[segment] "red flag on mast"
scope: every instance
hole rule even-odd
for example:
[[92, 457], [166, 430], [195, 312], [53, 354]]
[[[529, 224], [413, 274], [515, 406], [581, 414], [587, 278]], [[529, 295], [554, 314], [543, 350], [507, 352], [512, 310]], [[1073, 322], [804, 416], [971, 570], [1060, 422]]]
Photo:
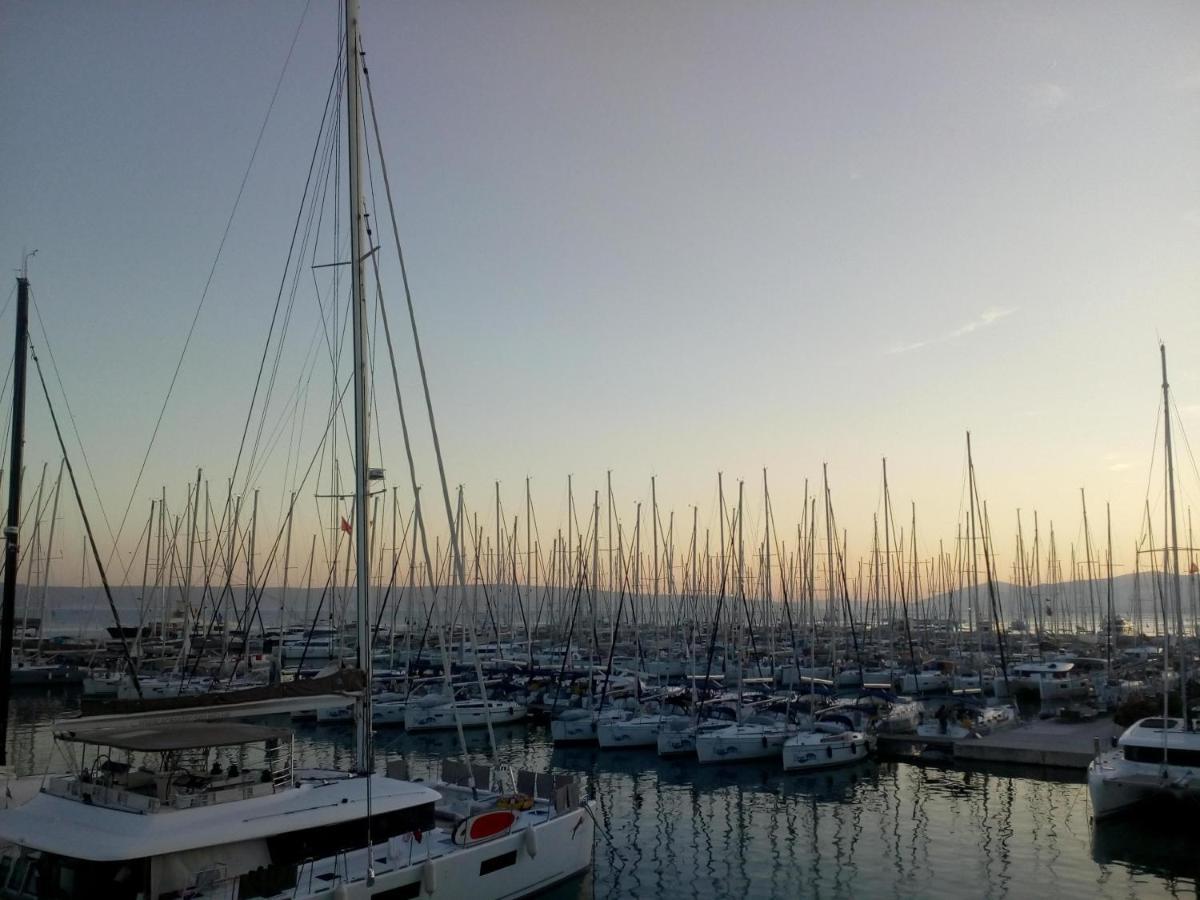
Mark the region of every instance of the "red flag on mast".
[[350, 524], [345, 517], [341, 517], [340, 526], [343, 531], [348, 534], [352, 533], [352, 528]]

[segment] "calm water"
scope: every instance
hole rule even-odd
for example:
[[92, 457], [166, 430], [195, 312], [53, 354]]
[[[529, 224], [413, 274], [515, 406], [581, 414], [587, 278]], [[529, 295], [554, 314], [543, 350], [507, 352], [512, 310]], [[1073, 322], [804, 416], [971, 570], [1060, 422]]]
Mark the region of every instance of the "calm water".
[[[1152, 818], [1108, 824], [1093, 835], [1083, 777], [1065, 777], [1040, 770], [969, 770], [880, 761], [817, 775], [787, 775], [776, 765], [701, 767], [694, 763], [659, 760], [653, 752], [552, 748], [546, 728], [512, 726], [497, 729], [500, 763], [537, 768], [547, 765], [583, 776], [607, 837], [597, 834], [594, 872], [555, 891], [554, 898], [663, 897], [673, 898], [876, 897], [1127, 897], [1196, 896], [1200, 864], [1200, 838], [1194, 824]], [[10, 759], [20, 773], [44, 771], [53, 751], [47, 721], [76, 708], [77, 694], [19, 693], [11, 712]], [[409, 735], [384, 730], [376, 735], [379, 757], [404, 754], [417, 773], [458, 752], [454, 734]], [[297, 729], [297, 749], [304, 764], [349, 767], [354, 753], [348, 729], [308, 726]], [[477, 754], [487, 749], [486, 733], [473, 733], [467, 740]]]

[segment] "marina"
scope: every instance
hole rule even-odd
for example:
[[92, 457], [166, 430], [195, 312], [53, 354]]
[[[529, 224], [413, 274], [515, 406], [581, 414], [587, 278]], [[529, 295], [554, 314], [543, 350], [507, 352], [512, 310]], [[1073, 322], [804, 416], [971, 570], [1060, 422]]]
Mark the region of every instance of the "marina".
[[[912, 895], [1025, 897], [1050, 891], [1065, 897], [1179, 896], [1194, 893], [1199, 876], [1190, 836], [1177, 820], [1114, 820], [1093, 832], [1082, 773], [1026, 767], [907, 762], [884, 757], [858, 767], [805, 774], [752, 764], [710, 767], [662, 759], [651, 751], [602, 752], [596, 747], [554, 748], [544, 726], [510, 725], [497, 728], [502, 764], [577, 774], [588, 794], [601, 799], [596, 816], [607, 837], [597, 836], [593, 872], [546, 895], [555, 898], [619, 897], [720, 898], [734, 892], [753, 898], [785, 897], [801, 882], [823, 897]], [[14, 708], [14, 764], [25, 770], [44, 765], [50, 750], [49, 721], [69, 711], [75, 701], [69, 694], [25, 693]], [[455, 752], [453, 737], [442, 733], [411, 734], [381, 732], [380, 760], [404, 756], [416, 771], [436, 768], [442, 756]], [[300, 764], [318, 767], [343, 766], [353, 751], [348, 730], [307, 724], [297, 728], [295, 753]], [[468, 738], [471, 747], [482, 752], [488, 738], [479, 732]], [[980, 878], [996, 878], [994, 889], [983, 888]]]
[[[18, 10], [20, 46], [4, 30], [5, 66], [61, 39], [68, 64], [0, 99], [31, 182], [9, 184], [25, 227], [70, 243], [23, 248], [0, 323], [14, 341], [0, 396], [0, 492], [6, 499], [0, 607], [0, 900], [513, 900], [517, 898], [1144, 897], [1200, 895], [1200, 550], [1192, 531], [1200, 474], [1188, 435], [1199, 421], [1194, 257], [1174, 232], [1200, 220], [1175, 206], [1194, 161], [1162, 149], [1198, 136], [1180, 97], [1195, 95], [1188, 13], [1164, 8], [1139, 16], [945, 7], [936, 18], [962, 40], [930, 42], [932, 9], [827, 7], [406, 5], [354, 0], [221, 5], [71, 10], [58, 25], [37, 6]], [[1003, 86], [1026, 58], [1089, 78]], [[56, 116], [76, 124], [53, 170], [45, 130]], [[1097, 108], [1127, 122], [1096, 139]], [[1111, 93], [1122, 71], [1136, 101]], [[1125, 174], [1145, 170], [1144, 198]]]

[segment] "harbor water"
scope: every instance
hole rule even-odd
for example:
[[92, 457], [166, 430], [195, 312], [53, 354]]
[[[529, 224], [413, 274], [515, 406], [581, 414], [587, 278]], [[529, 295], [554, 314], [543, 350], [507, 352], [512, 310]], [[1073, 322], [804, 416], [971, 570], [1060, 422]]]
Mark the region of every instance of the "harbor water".
[[[783, 898], [1134, 897], [1195, 896], [1200, 875], [1200, 846], [1191, 823], [1153, 817], [1109, 822], [1094, 830], [1082, 773], [1009, 767], [984, 769], [884, 760], [817, 774], [785, 774], [777, 763], [702, 767], [693, 760], [662, 760], [651, 750], [603, 751], [593, 747], [554, 749], [545, 726], [521, 725], [496, 728], [498, 764], [581, 774], [599, 824], [592, 872], [553, 891], [554, 898]], [[49, 723], [78, 709], [79, 692], [18, 691], [10, 713], [10, 761], [19, 774], [35, 774], [56, 766]], [[435, 771], [442, 760], [460, 753], [454, 732], [407, 735], [402, 729], [376, 732], [377, 758], [406, 757], [414, 775]], [[354, 754], [350, 728], [296, 723], [298, 763], [351, 768]], [[468, 746], [479, 762], [489, 750], [486, 731], [468, 732]]]

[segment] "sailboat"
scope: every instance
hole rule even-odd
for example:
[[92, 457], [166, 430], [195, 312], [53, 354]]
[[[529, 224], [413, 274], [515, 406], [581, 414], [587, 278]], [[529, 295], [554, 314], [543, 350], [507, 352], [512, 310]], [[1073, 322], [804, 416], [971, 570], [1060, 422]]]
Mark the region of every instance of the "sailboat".
[[[345, 694], [193, 708], [163, 709], [126, 716], [96, 716], [57, 723], [53, 738], [71, 765], [69, 772], [25, 781], [11, 794], [12, 805], [0, 813], [0, 897], [159, 897], [226, 898], [407, 897], [522, 897], [577, 875], [590, 867], [595, 821], [575, 779], [444, 761], [439, 780], [412, 781], [403, 760], [389, 763], [386, 776], [373, 771], [371, 690], [372, 649], [368, 533], [367, 311], [363, 272], [366, 231], [361, 170], [363, 155], [362, 58], [357, 0], [344, 0], [345, 87], [348, 140], [354, 366], [354, 438], [357, 640], [356, 756], [354, 771], [303, 770], [294, 765], [290, 731], [230, 720], [345, 703]], [[22, 374], [27, 350], [27, 279], [21, 277], [16, 356]], [[16, 531], [10, 503], [6, 580], [16, 576]], [[24, 405], [23, 382], [13, 401]]]
[[815, 723], [811, 729], [805, 729], [788, 738], [782, 746], [782, 763], [785, 771], [794, 771], [838, 767], [867, 759], [873, 746], [867, 734], [850, 730], [839, 724], [827, 721]]
[[[1167, 531], [1163, 537], [1170, 542], [1164, 553], [1176, 619], [1176, 640], [1179, 656], [1180, 716], [1168, 716], [1170, 681], [1164, 660], [1163, 715], [1138, 719], [1122, 734], [1114, 748], [1097, 756], [1089, 765], [1087, 776], [1089, 793], [1095, 819], [1108, 817], [1155, 799], [1171, 799], [1185, 801], [1192, 805], [1200, 803], [1200, 731], [1196, 730], [1188, 704], [1187, 642], [1183, 627], [1181, 584], [1176, 514], [1175, 479], [1171, 431], [1171, 404], [1167, 371], [1165, 346], [1160, 345], [1164, 423], [1164, 450], [1167, 474]], [[1166, 615], [1164, 625], [1171, 619]]]

